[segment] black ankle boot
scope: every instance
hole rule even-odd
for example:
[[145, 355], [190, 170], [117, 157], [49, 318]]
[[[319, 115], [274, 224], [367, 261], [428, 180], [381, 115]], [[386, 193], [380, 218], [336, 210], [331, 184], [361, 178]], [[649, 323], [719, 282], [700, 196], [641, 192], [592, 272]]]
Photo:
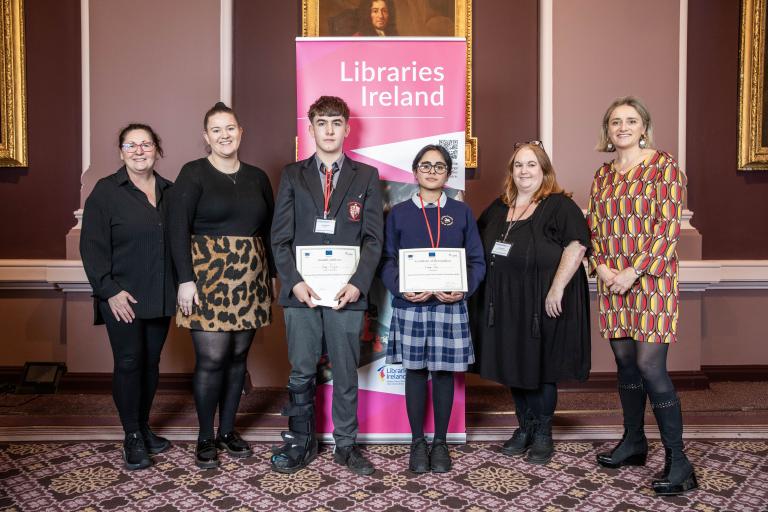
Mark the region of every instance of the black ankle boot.
[[533, 441], [528, 451], [525, 461], [529, 463], [544, 465], [550, 462], [554, 453], [554, 445], [552, 437], [552, 416], [539, 416], [536, 420], [535, 431], [533, 437]]
[[314, 436], [315, 430], [314, 402], [315, 394], [314, 382], [310, 381], [302, 387], [293, 387], [289, 384], [288, 388], [290, 404], [283, 408], [282, 414], [289, 417], [288, 425], [290, 430], [280, 433], [285, 444], [273, 447], [273, 454], [270, 461], [272, 469], [277, 472], [289, 474], [294, 473], [305, 467], [317, 456], [318, 448], [318, 443]]
[[665, 448], [665, 468], [661, 479], [652, 481], [652, 488], [658, 496], [670, 496], [677, 495], [698, 488], [696, 476], [693, 467], [683, 452], [683, 429], [681, 407], [679, 400], [674, 391], [666, 393], [651, 394], [651, 399], [653, 411], [660, 431], [662, 442]]
[[156, 435], [146, 423], [139, 428], [147, 450], [150, 454], [159, 454], [170, 448], [171, 442], [166, 438]]
[[621, 440], [617, 446], [609, 452], [605, 452], [597, 454], [597, 461], [600, 466], [611, 468], [617, 468], [623, 466], [644, 466], [647, 458], [648, 445], [644, 430], [644, 418], [646, 399], [646, 393], [642, 381], [634, 383], [619, 383], [618, 389], [624, 418], [624, 433]]
[[213, 469], [219, 466], [219, 462], [216, 445], [214, 439], [204, 439], [202, 440], [198, 440], [196, 447], [195, 462], [198, 467], [202, 469]]
[[516, 410], [516, 415], [518, 420], [519, 426], [514, 432], [511, 438], [505, 442], [501, 450], [503, 454], [511, 456], [522, 455], [529, 449], [533, 441], [534, 434], [536, 423], [532, 412], [529, 410]]
[[125, 467], [130, 470], [134, 470], [143, 469], [149, 467], [151, 463], [145, 444], [140, 431], [134, 431], [126, 434], [124, 441], [123, 452]]

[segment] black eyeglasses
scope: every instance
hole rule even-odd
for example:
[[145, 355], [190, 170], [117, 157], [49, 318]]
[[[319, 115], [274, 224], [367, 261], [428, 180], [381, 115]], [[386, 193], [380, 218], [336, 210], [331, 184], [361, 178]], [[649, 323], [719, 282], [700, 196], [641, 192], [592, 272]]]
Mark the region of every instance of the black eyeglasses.
[[447, 165], [442, 162], [438, 162], [434, 164], [430, 162], [420, 162], [417, 166], [418, 171], [426, 174], [433, 172], [440, 175], [446, 173], [448, 169]]
[[127, 153], [132, 153], [136, 152], [139, 147], [145, 152], [149, 152], [155, 148], [155, 142], [148, 142], [146, 141], [138, 144], [134, 143], [125, 143], [121, 145], [121, 149]]
[[543, 143], [539, 140], [531, 140], [533, 141], [523, 142], [519, 142], [515, 143], [513, 149], [517, 149], [522, 146], [528, 145], [532, 145], [537, 146], [543, 149]]

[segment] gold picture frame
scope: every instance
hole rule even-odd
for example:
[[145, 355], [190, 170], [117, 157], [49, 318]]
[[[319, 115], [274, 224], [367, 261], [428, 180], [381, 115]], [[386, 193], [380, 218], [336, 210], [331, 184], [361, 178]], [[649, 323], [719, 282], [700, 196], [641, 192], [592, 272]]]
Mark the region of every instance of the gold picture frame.
[[[466, 128], [465, 167], [475, 169], [478, 165], [478, 139], [472, 135], [473, 130], [472, 115], [472, 0], [454, 0], [453, 37], [466, 37], [467, 45], [466, 108]], [[302, 0], [302, 37], [315, 37], [329, 35], [321, 30], [321, 3], [330, 2], [334, 0]], [[430, 35], [428, 34], [406, 34], [410, 35]]]
[[747, 171], [768, 170], [768, 111], [764, 102], [766, 57], [766, 0], [742, 0], [741, 36], [740, 49], [739, 104], [738, 145], [738, 169]]
[[28, 167], [25, 66], [23, 0], [0, 0], [0, 150], [0, 167]]

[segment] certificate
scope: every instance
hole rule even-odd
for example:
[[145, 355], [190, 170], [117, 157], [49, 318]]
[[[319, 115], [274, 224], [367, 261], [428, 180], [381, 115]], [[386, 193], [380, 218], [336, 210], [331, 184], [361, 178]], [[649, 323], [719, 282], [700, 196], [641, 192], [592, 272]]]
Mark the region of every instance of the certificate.
[[466, 259], [465, 248], [420, 248], [418, 249], [400, 249], [399, 254], [399, 270], [400, 292], [449, 291], [468, 292]]
[[296, 259], [297, 269], [306, 283], [321, 299], [311, 299], [316, 305], [331, 307], [338, 306], [338, 301], [334, 299], [343, 286], [347, 284], [357, 267], [359, 259], [360, 249], [356, 246], [337, 246], [324, 245], [320, 246], [296, 246]]

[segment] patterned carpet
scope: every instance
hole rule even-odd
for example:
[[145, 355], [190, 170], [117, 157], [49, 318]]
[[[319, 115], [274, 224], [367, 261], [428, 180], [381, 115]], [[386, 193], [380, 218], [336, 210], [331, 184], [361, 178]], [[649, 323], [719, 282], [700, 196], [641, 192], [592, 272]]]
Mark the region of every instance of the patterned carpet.
[[614, 443], [557, 442], [555, 459], [546, 466], [535, 466], [501, 455], [499, 444], [473, 443], [452, 448], [455, 469], [447, 474], [413, 475], [407, 471], [408, 446], [396, 445], [369, 445], [365, 449], [378, 470], [370, 477], [355, 476], [334, 462], [327, 447], [310, 467], [290, 477], [271, 472], [268, 467], [269, 445], [254, 444], [255, 456], [241, 461], [223, 456], [220, 469], [200, 472], [193, 464], [193, 444], [177, 443], [171, 450], [155, 457], [155, 467], [144, 471], [130, 472], [123, 469], [118, 444], [108, 442], [52, 443], [0, 443], [0, 511], [77, 511], [88, 512], [122, 510], [149, 511], [377, 511], [550, 511], [640, 511], [755, 512], [768, 510], [768, 441], [687, 441], [688, 453], [696, 468], [701, 489], [681, 497], [656, 498], [648, 488], [651, 477], [663, 466], [663, 453], [658, 442], [652, 442], [648, 467], [605, 470], [594, 465], [595, 453]]

